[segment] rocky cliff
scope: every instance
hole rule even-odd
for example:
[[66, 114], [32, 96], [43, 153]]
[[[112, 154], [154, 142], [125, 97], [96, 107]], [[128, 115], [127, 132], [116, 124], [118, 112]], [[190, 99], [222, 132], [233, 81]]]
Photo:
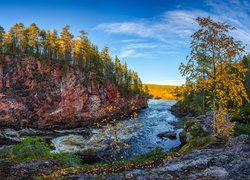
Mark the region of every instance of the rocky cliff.
[[74, 68], [68, 68], [66, 72], [61, 69], [59, 65], [53, 64], [42, 65], [41, 62], [32, 57], [24, 57], [0, 56], [0, 126], [30, 127], [44, 129], [61, 128], [70, 128], [88, 125], [99, 119], [106, 118], [111, 116], [127, 114], [135, 110], [142, 108], [147, 107], [147, 100], [139, 95], [135, 95], [129, 98], [125, 98], [121, 96], [115, 84], [105, 79], [100, 80], [95, 74], [90, 72], [86, 74], [79, 70]]

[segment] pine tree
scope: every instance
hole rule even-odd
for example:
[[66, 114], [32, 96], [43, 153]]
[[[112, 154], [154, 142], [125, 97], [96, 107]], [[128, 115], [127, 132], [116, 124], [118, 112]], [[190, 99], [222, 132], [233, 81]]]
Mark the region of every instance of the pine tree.
[[47, 50], [48, 58], [53, 60], [53, 59], [55, 60], [59, 58], [59, 53], [58, 55], [59, 50], [59, 46], [58, 41], [57, 31], [54, 29], [50, 29], [52, 30], [49, 30], [46, 36], [45, 45], [46, 43], [45, 47], [46, 47], [45, 49]]
[[47, 57], [47, 53], [46, 42], [46, 37], [47, 35], [45, 30], [43, 28], [41, 31], [40, 29], [39, 36], [39, 42], [41, 43], [39, 43], [41, 47], [40, 48], [40, 56], [44, 58], [45, 57]]
[[40, 31], [40, 30], [35, 23], [33, 23], [27, 28], [28, 34], [28, 44], [30, 48], [29, 52], [30, 51], [32, 53], [36, 54], [38, 56], [40, 53], [39, 49], [40, 45], [39, 37]]
[[70, 64], [71, 63], [71, 59], [72, 43], [73, 36], [69, 31], [70, 27], [69, 25], [65, 25], [63, 28], [61, 33], [60, 34], [60, 38], [58, 39], [60, 54], [62, 55], [62, 59], [65, 60], [66, 64]]
[[115, 81], [118, 86], [120, 81], [121, 82], [120, 78], [121, 79], [120, 65], [120, 61], [118, 57], [116, 55], [115, 58], [115, 72], [116, 76]]
[[104, 76], [105, 74], [107, 78], [113, 82], [115, 82], [115, 79], [114, 72], [115, 74], [114, 70], [115, 72], [114, 68], [115, 68], [113, 63], [112, 60], [111, 55], [110, 57], [109, 51], [107, 46], [105, 46], [102, 51], [101, 53], [101, 57], [103, 61], [104, 67]]
[[28, 46], [27, 37], [23, 23], [19, 23], [17, 24], [16, 24], [11, 28], [9, 32], [10, 36], [9, 35], [10, 41], [10, 43], [12, 47], [13, 48], [12, 53], [15, 54], [23, 53], [27, 47]]
[[0, 26], [0, 53], [4, 53], [4, 36], [5, 32], [3, 27]]

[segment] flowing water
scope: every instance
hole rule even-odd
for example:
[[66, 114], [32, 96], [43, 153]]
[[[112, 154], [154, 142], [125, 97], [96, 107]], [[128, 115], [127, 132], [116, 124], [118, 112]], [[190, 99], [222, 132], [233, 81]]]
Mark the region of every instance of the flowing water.
[[[149, 100], [148, 104], [148, 108], [139, 111], [137, 118], [128, 118], [120, 120], [116, 123], [116, 129], [112, 126], [103, 126], [100, 128], [95, 127], [70, 129], [66, 130], [55, 130], [45, 131], [28, 128], [17, 131], [12, 129], [6, 129], [2, 131], [8, 139], [17, 140], [29, 136], [42, 136], [49, 142], [54, 144], [54, 152], [72, 152], [88, 157], [98, 157], [112, 160], [112, 155], [116, 154], [116, 159], [122, 156], [125, 159], [149, 152], [157, 147], [161, 147], [166, 151], [178, 146], [181, 144], [179, 138], [179, 133], [182, 129], [175, 129], [172, 123], [180, 120], [170, 113], [169, 108], [176, 103], [176, 101], [164, 100]], [[115, 139], [126, 143], [130, 146], [121, 148], [119, 153], [116, 151], [111, 149], [111, 144], [115, 142]], [[177, 135], [176, 139], [160, 138], [157, 135], [161, 132], [175, 131]]]
[[[179, 139], [179, 133], [182, 129], [175, 129], [172, 123], [178, 121], [179, 119], [170, 113], [169, 108], [176, 103], [176, 101], [164, 100], [149, 100], [148, 104], [148, 108], [145, 109], [140, 112], [138, 118], [138, 122], [142, 125], [135, 129], [135, 135], [131, 137], [128, 141], [129, 147], [125, 149], [127, 154], [128, 155], [124, 154], [125, 157], [133, 157], [133, 156], [146, 153], [153, 149], [157, 147], [162, 147], [166, 152], [172, 148], [179, 146], [181, 143]], [[175, 131], [177, 134], [177, 138], [172, 140], [168, 138], [161, 138], [157, 136], [160, 132], [165, 132], [167, 131]]]
[[[178, 121], [178, 118], [171, 114], [169, 108], [176, 103], [176, 101], [164, 100], [149, 100], [148, 104], [148, 108], [144, 109], [139, 112], [137, 118], [129, 118], [121, 120], [116, 123], [116, 130], [111, 126], [103, 126], [100, 128], [93, 128], [89, 129], [91, 135], [87, 136], [75, 135], [71, 134], [53, 139], [52, 141], [55, 146], [56, 151], [63, 152], [70, 152], [72, 151], [87, 155], [95, 155], [97, 154], [106, 158], [106, 159], [110, 159], [112, 155], [116, 154], [115, 158], [123, 157], [124, 159], [134, 157], [134, 156], [146, 153], [158, 147], [162, 147], [166, 152], [172, 148], [176, 147], [181, 144], [178, 135], [181, 129], [175, 129], [172, 123]], [[112, 150], [109, 145], [113, 143], [116, 136], [121, 142], [125, 142], [130, 146], [122, 148], [118, 154], [116, 150]], [[162, 138], [157, 136], [159, 133], [171, 131], [175, 131], [177, 135], [176, 139]]]

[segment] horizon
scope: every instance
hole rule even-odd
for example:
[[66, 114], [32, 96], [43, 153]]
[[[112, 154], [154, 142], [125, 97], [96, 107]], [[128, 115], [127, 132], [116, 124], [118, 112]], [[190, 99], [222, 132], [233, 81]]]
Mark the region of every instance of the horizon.
[[[98, 46], [100, 51], [107, 44], [113, 58], [116, 54], [122, 61], [127, 63], [129, 68], [137, 71], [144, 84], [173, 85], [180, 85], [185, 83], [185, 79], [180, 74], [178, 69], [181, 62], [185, 62], [189, 49], [190, 37], [198, 27], [194, 20], [197, 16], [211, 16], [214, 20], [225, 22], [237, 28], [232, 34], [236, 39], [247, 45], [245, 53], [249, 52], [250, 37], [248, 35], [250, 32], [250, 26], [248, 22], [250, 18], [250, 2], [241, 0], [221, 1], [212, 0], [196, 1], [167, 1], [159, 0], [155, 2], [138, 0], [134, 1], [118, 2], [113, 0], [106, 2], [105, 1], [89, 0], [81, 1], [77, 0], [71, 1], [67, 0], [61, 1], [57, 0], [49, 1], [32, 1], [28, 0], [20, 1], [11, 0], [2, 2], [1, 7], [1, 25], [7, 30], [16, 23], [23, 22], [26, 27], [34, 21], [38, 26], [47, 30], [54, 28], [60, 31], [62, 27], [66, 24], [70, 25], [70, 30], [76, 38], [82, 28], [88, 32], [90, 41]], [[230, 17], [226, 16], [230, 13]]]

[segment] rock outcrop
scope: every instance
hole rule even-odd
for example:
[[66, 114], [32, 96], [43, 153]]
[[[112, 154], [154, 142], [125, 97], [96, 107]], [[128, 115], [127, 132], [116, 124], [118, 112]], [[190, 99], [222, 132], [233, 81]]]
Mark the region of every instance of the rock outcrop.
[[[250, 141], [249, 136], [245, 135], [240, 135], [242, 136], [232, 138], [226, 143], [211, 144], [211, 145], [200, 149], [194, 150], [172, 160], [166, 160], [163, 164], [158, 167], [144, 168], [140, 168], [115, 174], [110, 174], [107, 176], [99, 176], [105, 179], [150, 179], [148, 180], [157, 179], [167, 179], [171, 180], [180, 179], [202, 179], [206, 180], [215, 179], [219, 180], [240, 179], [250, 179], [250, 173], [249, 169], [250, 163]], [[80, 174], [72, 175], [66, 178], [85, 179], [94, 179], [94, 177], [87, 174], [82, 173]]]
[[171, 106], [171, 108], [169, 109], [172, 113], [173, 114], [179, 117], [185, 117], [185, 119], [191, 119], [199, 114], [196, 111], [189, 108], [187, 108], [184, 106], [183, 105], [181, 101], [178, 101], [175, 105]]
[[92, 73], [85, 74], [81, 71], [74, 68], [68, 68], [66, 72], [61, 69], [57, 64], [50, 64], [42, 65], [41, 62], [32, 57], [24, 57], [0, 56], [0, 126], [28, 127], [44, 129], [57, 129], [72, 128], [92, 124], [94, 120], [105, 118], [112, 116], [128, 114], [134, 110], [147, 107], [147, 99], [138, 95], [134, 95], [133, 97], [125, 98], [121, 96], [115, 84], [110, 82], [106, 79], [98, 80], [99, 77]]

